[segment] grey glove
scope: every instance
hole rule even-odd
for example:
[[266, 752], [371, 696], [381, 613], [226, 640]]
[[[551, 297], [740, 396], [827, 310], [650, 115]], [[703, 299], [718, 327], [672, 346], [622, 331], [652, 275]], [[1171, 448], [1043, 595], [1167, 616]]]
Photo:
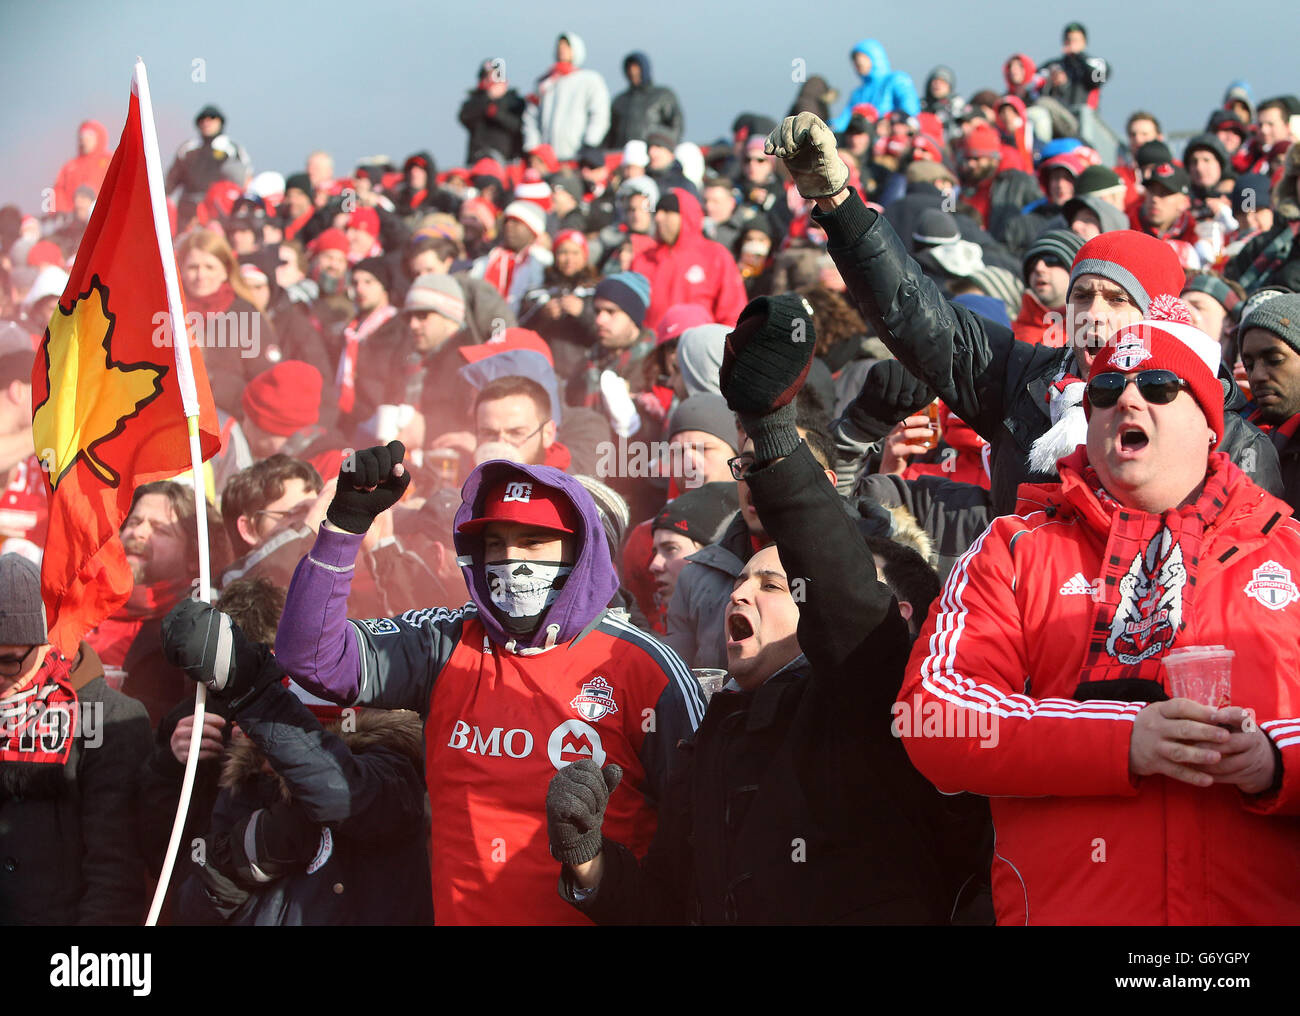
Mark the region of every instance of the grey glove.
[[561, 863], [580, 864], [594, 859], [601, 851], [603, 817], [610, 796], [623, 777], [621, 767], [611, 762], [602, 769], [592, 760], [584, 759], [559, 770], [549, 784], [546, 802], [549, 844], [552, 856]]
[[792, 117], [788, 117], [769, 135], [765, 145], [765, 153], [782, 159], [791, 175], [799, 192], [804, 198], [811, 199], [834, 196], [846, 187], [849, 175], [848, 169], [838, 155], [835, 137], [830, 128], [813, 113], [804, 112]]

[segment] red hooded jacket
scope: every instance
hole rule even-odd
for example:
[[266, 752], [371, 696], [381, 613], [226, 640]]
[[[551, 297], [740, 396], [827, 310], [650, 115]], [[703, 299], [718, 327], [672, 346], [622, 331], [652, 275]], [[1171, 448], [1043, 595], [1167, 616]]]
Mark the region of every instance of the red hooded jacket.
[[702, 232], [703, 213], [697, 200], [686, 190], [674, 187], [670, 192], [678, 197], [682, 227], [673, 245], [661, 243], [635, 257], [630, 269], [647, 277], [651, 287], [651, 299], [644, 326], [653, 331], [667, 309], [677, 304], [697, 304], [709, 309], [713, 321], [728, 325], [734, 324], [747, 301], [744, 285], [736, 264], [726, 247], [705, 237]]
[[97, 135], [98, 143], [93, 152], [70, 159], [61, 168], [54, 184], [55, 212], [69, 212], [73, 210], [73, 197], [77, 189], [83, 185], [91, 187], [97, 194], [114, 152], [109, 148], [107, 131], [99, 121], [89, 120], [79, 125], [79, 130], [90, 129]]

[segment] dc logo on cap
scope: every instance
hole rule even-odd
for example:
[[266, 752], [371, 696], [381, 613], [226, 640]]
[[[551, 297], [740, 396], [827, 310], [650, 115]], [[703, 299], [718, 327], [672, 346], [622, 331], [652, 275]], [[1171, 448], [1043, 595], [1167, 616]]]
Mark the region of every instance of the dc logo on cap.
[[531, 498], [532, 488], [532, 482], [513, 481], [507, 483], [502, 499], [502, 503], [512, 502], [529, 503]]
[[1155, 169], [1155, 174], [1162, 177], [1168, 177], [1174, 175], [1174, 165], [1167, 163], [1159, 165]]
[[1134, 336], [1128, 336], [1119, 341], [1111, 358], [1111, 364], [1125, 371], [1131, 371], [1144, 361], [1150, 358], [1152, 354], [1146, 348], [1140, 339]]

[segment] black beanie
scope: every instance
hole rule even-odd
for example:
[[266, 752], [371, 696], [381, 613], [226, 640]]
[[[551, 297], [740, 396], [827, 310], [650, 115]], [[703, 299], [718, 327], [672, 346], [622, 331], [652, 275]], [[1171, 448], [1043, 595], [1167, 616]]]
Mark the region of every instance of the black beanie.
[[737, 484], [732, 481], [707, 483], [695, 489], [686, 491], [666, 504], [653, 519], [652, 530], [664, 529], [681, 534], [698, 543], [707, 545], [716, 541], [724, 527], [739, 509]]
[[657, 206], [657, 210], [669, 212], [680, 213], [680, 203], [678, 197], [675, 193], [670, 192], [661, 196]]
[[285, 182], [285, 193], [292, 189], [297, 189], [309, 196], [314, 195], [314, 189], [311, 183], [310, 177], [305, 173], [298, 173], [289, 176]]
[[390, 295], [392, 288], [392, 276], [391, 269], [388, 263], [383, 257], [376, 256], [364, 259], [356, 263], [352, 268], [352, 272], [363, 271], [367, 272], [375, 277]]

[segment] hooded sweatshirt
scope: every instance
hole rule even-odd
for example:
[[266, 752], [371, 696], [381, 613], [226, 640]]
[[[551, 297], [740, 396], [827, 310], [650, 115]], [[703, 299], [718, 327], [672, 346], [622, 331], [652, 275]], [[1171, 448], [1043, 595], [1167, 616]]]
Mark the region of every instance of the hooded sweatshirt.
[[678, 740], [691, 734], [702, 716], [703, 698], [693, 675], [674, 653], [606, 608], [619, 585], [595, 502], [578, 481], [552, 468], [493, 460], [476, 467], [464, 486], [456, 527], [480, 514], [485, 493], [507, 479], [518, 483], [513, 496], [527, 499], [540, 484], [570, 500], [579, 517], [573, 569], [533, 635], [509, 635], [493, 612], [484, 564], [482, 534], [454, 536], [471, 602], [460, 608], [412, 609], [395, 618], [350, 622], [343, 614], [352, 568], [363, 537], [322, 526], [313, 549], [299, 565], [290, 586], [276, 641], [277, 659], [301, 686], [336, 703], [416, 709], [424, 719], [427, 783], [434, 821], [431, 848], [435, 919], [440, 924], [585, 924], [555, 893], [557, 870], [547, 847], [545, 802], [548, 783], [557, 770], [583, 758], [623, 766], [624, 779], [610, 798], [604, 832], [643, 855], [656, 829], [655, 804], [666, 790], [669, 757]]
[[526, 152], [543, 143], [551, 145], [557, 158], [562, 161], [575, 159], [581, 146], [601, 146], [608, 131], [610, 122], [610, 98], [605, 81], [599, 73], [582, 67], [586, 57], [585, 42], [573, 32], [563, 32], [560, 36], [568, 40], [572, 53], [571, 66], [557, 64], [538, 82], [535, 94], [530, 96], [523, 118], [523, 147]]
[[651, 283], [651, 300], [643, 326], [653, 330], [667, 309], [677, 304], [688, 303], [704, 306], [715, 322], [733, 325], [747, 302], [743, 281], [730, 252], [720, 244], [705, 237], [702, 231], [703, 213], [697, 200], [683, 188], [674, 188], [670, 191], [678, 197], [681, 219], [680, 233], [673, 244], [658, 243], [634, 259], [630, 270], [643, 274]]
[[99, 121], [87, 120], [80, 124], [79, 131], [89, 129], [97, 136], [97, 144], [93, 151], [86, 154], [79, 154], [65, 163], [60, 170], [54, 185], [55, 212], [63, 213], [73, 211], [73, 196], [80, 186], [89, 186], [97, 195], [114, 152], [109, 148], [106, 128]]
[[837, 133], [842, 132], [848, 127], [853, 108], [861, 104], [871, 104], [882, 118], [898, 108], [910, 116], [918, 116], [921, 110], [920, 101], [910, 75], [900, 71], [892, 71], [883, 45], [875, 39], [864, 39], [853, 48], [852, 53], [863, 53], [871, 59], [872, 66], [868, 74], [860, 76], [860, 84], [854, 89], [842, 111], [829, 125]]

